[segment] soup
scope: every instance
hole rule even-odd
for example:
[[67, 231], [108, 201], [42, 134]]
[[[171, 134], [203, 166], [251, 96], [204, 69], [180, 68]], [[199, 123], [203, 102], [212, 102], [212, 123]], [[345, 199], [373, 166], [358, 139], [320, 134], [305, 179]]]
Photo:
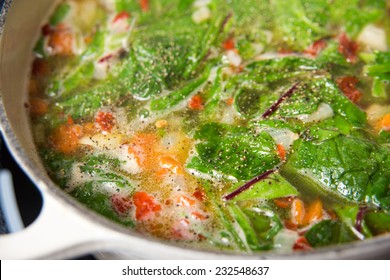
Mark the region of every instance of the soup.
[[29, 109], [35, 141], [49, 175], [66, 192], [90, 208], [116, 222], [149, 236], [190, 247], [238, 252], [313, 250], [320, 247], [370, 238], [390, 231], [390, 104], [389, 100], [390, 56], [388, 49], [390, 27], [386, 1], [292, 0], [288, 1], [154, 0], [69, 0], [60, 2], [43, 26], [35, 47], [29, 87]]

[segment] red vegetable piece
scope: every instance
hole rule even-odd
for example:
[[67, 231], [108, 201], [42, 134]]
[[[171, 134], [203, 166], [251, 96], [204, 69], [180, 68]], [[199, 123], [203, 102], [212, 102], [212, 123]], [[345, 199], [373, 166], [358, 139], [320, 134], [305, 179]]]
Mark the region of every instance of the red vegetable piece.
[[312, 250], [312, 246], [310, 244], [304, 236], [300, 236], [295, 242], [293, 246], [293, 250], [297, 250], [306, 251]]
[[356, 63], [358, 58], [357, 55], [359, 48], [359, 47], [358, 43], [348, 38], [346, 34], [342, 33], [339, 37], [339, 44], [338, 51], [345, 57], [348, 62], [352, 63]]
[[98, 112], [96, 117], [95, 120], [103, 131], [110, 132], [114, 126], [115, 124], [115, 119], [113, 115], [111, 113], [107, 112], [99, 111], [101, 112]]
[[139, 0], [139, 5], [140, 3], [141, 10], [145, 12], [149, 10], [149, 0]]
[[223, 46], [222, 44], [224, 50], [231, 50], [235, 49], [235, 42], [233, 38], [229, 38], [227, 39], [223, 42]]
[[336, 80], [336, 82], [341, 91], [343, 92], [345, 96], [349, 98], [352, 102], [356, 103], [359, 102], [362, 96], [362, 94], [356, 87], [357, 82], [358, 84], [358, 79], [355, 77], [351, 76], [347, 76], [345, 77], [341, 77]]
[[123, 11], [119, 13], [115, 16], [115, 17], [112, 22], [114, 23], [118, 21], [118, 20], [122, 20], [130, 18], [130, 14], [124, 11]]
[[149, 195], [145, 192], [136, 192], [133, 197], [133, 201], [136, 208], [136, 219], [140, 221], [148, 220], [150, 217], [152, 213], [161, 211], [161, 206], [155, 202], [153, 197]]
[[202, 97], [199, 95], [194, 95], [190, 100], [188, 104], [188, 107], [192, 110], [202, 110], [204, 108], [203, 101]]
[[114, 194], [111, 198], [111, 200], [112, 206], [115, 212], [120, 215], [126, 214], [131, 208], [132, 204], [130, 197], [126, 197], [122, 195], [118, 194]]
[[304, 53], [313, 56], [311, 57], [316, 57], [322, 50], [326, 48], [327, 44], [326, 40], [322, 39], [316, 41], [306, 49], [305, 48]]

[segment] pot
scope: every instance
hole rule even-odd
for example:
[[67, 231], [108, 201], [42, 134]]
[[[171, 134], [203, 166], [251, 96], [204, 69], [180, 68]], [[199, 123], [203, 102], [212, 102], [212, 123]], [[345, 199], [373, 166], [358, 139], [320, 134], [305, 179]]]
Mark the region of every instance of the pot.
[[118, 225], [95, 213], [76, 201], [54, 184], [48, 176], [38, 156], [31, 132], [29, 117], [24, 106], [27, 99], [27, 79], [32, 59], [31, 50], [36, 40], [43, 21], [54, 8], [56, 1], [48, 0], [34, 0], [34, 6], [27, 0], [6, 0], [0, 18], [1, 27], [0, 50], [0, 118], [1, 130], [7, 145], [16, 160], [36, 185], [43, 197], [43, 208], [37, 220], [27, 228], [22, 231], [12, 234], [0, 236], [0, 259], [24, 259], [71, 258], [81, 254], [99, 252], [111, 252], [110, 257], [145, 259], [268, 259], [273, 258], [304, 259], [377, 258], [390, 251], [390, 235], [381, 236], [361, 242], [347, 244], [342, 246], [331, 247], [308, 253], [298, 253], [283, 255], [275, 255], [275, 253], [267, 253], [256, 255], [229, 254], [191, 249], [181, 247], [144, 236]]

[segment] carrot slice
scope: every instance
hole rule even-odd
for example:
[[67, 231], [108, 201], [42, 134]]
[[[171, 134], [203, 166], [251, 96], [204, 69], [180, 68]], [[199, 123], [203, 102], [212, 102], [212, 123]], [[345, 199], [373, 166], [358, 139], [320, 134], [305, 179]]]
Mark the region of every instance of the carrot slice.
[[383, 130], [390, 131], [390, 114], [387, 114], [381, 118], [378, 122], [376, 128], [377, 126], [378, 130]]
[[177, 205], [185, 207], [188, 207], [193, 206], [196, 202], [196, 201], [183, 195], [181, 195], [177, 198], [176, 202], [176, 206]]
[[201, 220], [206, 220], [207, 218], [207, 216], [202, 214], [202, 213], [195, 211], [190, 214], [196, 219]]
[[202, 202], [203, 201], [207, 198], [206, 194], [205, 193], [202, 189], [198, 188], [197, 188], [195, 192], [194, 191], [193, 195], [197, 200]]
[[78, 149], [79, 145], [79, 140], [84, 134], [82, 126], [74, 124], [64, 124], [57, 128], [54, 132], [50, 137], [50, 142], [55, 149], [65, 154], [70, 154], [74, 152]]
[[275, 205], [279, 207], [279, 208], [283, 208], [283, 209], [287, 208], [292, 204], [293, 198], [291, 197], [281, 197], [283, 198], [278, 198], [274, 200]]
[[307, 209], [306, 214], [304, 221], [304, 224], [310, 224], [314, 222], [322, 219], [323, 215], [323, 205], [321, 201], [322, 200], [317, 199], [312, 203], [310, 205]]
[[152, 213], [158, 212], [162, 209], [160, 205], [156, 203], [153, 197], [149, 195], [145, 192], [136, 192], [133, 197], [133, 202], [136, 208], [136, 219], [139, 221], [144, 221], [150, 219]]
[[305, 206], [303, 201], [297, 198], [296, 198], [292, 201], [291, 212], [291, 220], [293, 224], [300, 225], [304, 225], [305, 219]]
[[285, 161], [286, 159], [286, 152], [284, 146], [281, 144], [277, 144], [277, 151], [279, 156], [282, 161]]
[[70, 29], [66, 25], [62, 24], [58, 24], [51, 34], [50, 35], [48, 44], [53, 50], [53, 54], [63, 56], [69, 56], [73, 54], [73, 40], [74, 42], [73, 34]]
[[134, 136], [131, 140], [129, 144], [128, 153], [133, 155], [140, 166], [145, 169], [152, 170], [155, 166], [155, 156], [154, 147], [158, 140], [157, 135], [150, 133], [139, 133]]
[[184, 172], [183, 165], [182, 167], [181, 163], [171, 156], [170, 155], [160, 156], [160, 165], [163, 169], [167, 169], [176, 174], [183, 174]]

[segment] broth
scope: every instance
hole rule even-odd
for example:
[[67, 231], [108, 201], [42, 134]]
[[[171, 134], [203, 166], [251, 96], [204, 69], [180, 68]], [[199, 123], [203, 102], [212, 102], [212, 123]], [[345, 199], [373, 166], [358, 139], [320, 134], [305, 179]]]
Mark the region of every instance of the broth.
[[244, 252], [311, 250], [319, 247], [365, 239], [390, 232], [390, 112], [389, 91], [390, 69], [388, 4], [384, 1], [308, 1], [140, 0], [67, 0], [61, 2], [42, 28], [34, 53], [29, 90], [30, 101], [28, 105], [36, 144], [50, 177], [65, 191], [90, 208], [114, 221], [150, 236], [191, 247]]

